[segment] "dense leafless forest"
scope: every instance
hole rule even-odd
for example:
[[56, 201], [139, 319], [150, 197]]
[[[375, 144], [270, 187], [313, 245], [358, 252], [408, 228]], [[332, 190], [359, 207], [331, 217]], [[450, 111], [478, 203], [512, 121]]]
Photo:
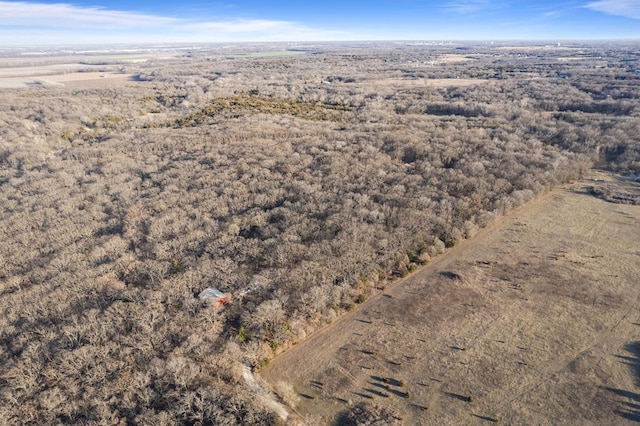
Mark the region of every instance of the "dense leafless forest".
[[[255, 401], [242, 376], [242, 365], [258, 368], [279, 352], [358, 304], [392, 280], [405, 275], [498, 217], [556, 185], [580, 177], [595, 165], [623, 175], [640, 172], [640, 56], [637, 45], [609, 44], [550, 46], [394, 44], [302, 45], [286, 52], [282, 46], [201, 46], [139, 62], [83, 57], [83, 63], [134, 75], [130, 81], [92, 87], [37, 84], [30, 87], [0, 89], [0, 410], [0, 423], [193, 424], [277, 423], [277, 417]], [[197, 294], [210, 286], [232, 295], [232, 303], [221, 310], [203, 304]], [[21, 56], [11, 66], [32, 67], [29, 56]], [[62, 60], [53, 55], [38, 56], [38, 65]]]

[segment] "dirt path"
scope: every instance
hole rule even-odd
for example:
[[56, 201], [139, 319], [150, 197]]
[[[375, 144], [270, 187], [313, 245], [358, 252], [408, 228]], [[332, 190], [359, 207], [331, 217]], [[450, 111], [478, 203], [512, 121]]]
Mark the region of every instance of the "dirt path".
[[262, 403], [262, 404], [270, 409], [280, 417], [284, 422], [289, 418], [289, 412], [284, 405], [277, 401], [276, 397], [265, 390], [265, 386], [259, 383], [260, 379], [255, 376], [249, 367], [245, 366], [243, 368], [243, 378], [247, 386]]
[[464, 242], [423, 269], [387, 290], [273, 361], [260, 375], [298, 412], [314, 425], [332, 423], [343, 410], [360, 401], [370, 401], [397, 411], [407, 424], [478, 424], [496, 422], [514, 424], [621, 424], [640, 420], [640, 285], [640, 207], [607, 203], [587, 194], [585, 182], [550, 192], [479, 233], [473, 240]]

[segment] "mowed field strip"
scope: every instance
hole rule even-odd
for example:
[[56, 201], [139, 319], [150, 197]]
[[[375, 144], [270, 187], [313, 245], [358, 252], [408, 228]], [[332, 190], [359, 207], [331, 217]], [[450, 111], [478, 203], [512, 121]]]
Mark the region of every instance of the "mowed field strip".
[[[290, 406], [310, 424], [330, 424], [352, 405], [365, 400], [397, 411], [404, 424], [631, 424], [640, 420], [640, 282], [640, 207], [608, 203], [589, 194], [588, 187], [593, 181], [583, 181], [552, 191], [533, 201], [436, 259], [415, 274], [395, 284], [276, 359], [259, 373]], [[596, 175], [613, 183], [614, 176]]]

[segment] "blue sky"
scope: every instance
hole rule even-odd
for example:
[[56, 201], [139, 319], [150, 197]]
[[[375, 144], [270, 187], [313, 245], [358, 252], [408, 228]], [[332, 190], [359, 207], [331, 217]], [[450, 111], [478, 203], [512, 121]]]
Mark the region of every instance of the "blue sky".
[[507, 1], [497, 0], [452, 0], [448, 1], [388, 0], [259, 1], [233, 0], [225, 1], [177, 0], [86, 0], [63, 2], [53, 0], [16, 2], [0, 0], [0, 45], [93, 43], [287, 41], [370, 40], [515, 40], [606, 39], [640, 39], [640, 0]]

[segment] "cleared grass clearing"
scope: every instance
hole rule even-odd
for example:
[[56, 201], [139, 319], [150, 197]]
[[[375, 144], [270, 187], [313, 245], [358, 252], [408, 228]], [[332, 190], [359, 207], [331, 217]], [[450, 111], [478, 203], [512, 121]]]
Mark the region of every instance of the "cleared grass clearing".
[[[640, 290], [636, 284], [640, 271], [640, 207], [612, 204], [589, 195], [590, 180], [550, 192], [440, 257], [411, 277], [395, 284], [291, 350], [278, 357], [260, 373], [301, 416], [316, 425], [335, 421], [342, 412], [362, 400], [401, 412], [405, 424], [481, 424], [494, 421], [506, 424], [626, 424], [640, 418], [640, 374]], [[606, 174], [597, 176], [613, 186], [617, 181]]]
[[135, 76], [132, 74], [126, 74], [106, 72], [90, 72], [86, 73], [76, 73], [50, 76], [39, 78], [38, 80], [45, 84], [61, 84], [67, 87], [80, 87], [84, 88], [97, 87], [105, 87], [122, 84], [135, 81]]
[[438, 58], [439, 61], [445, 63], [457, 63], [471, 61], [474, 59], [464, 55], [451, 54], [447, 54], [439, 57]]
[[426, 85], [433, 87], [464, 87], [487, 83], [490, 81], [486, 79], [477, 79], [454, 78], [450, 79], [432, 79], [426, 80]]

